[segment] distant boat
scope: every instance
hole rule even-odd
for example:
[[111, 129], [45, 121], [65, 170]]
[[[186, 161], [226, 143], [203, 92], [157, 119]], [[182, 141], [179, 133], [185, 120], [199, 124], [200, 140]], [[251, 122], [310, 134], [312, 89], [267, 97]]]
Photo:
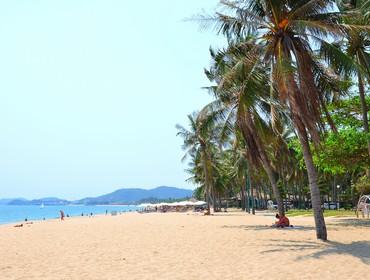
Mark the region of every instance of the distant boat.
[[41, 202], [40, 208], [44, 208], [45, 207], [43, 202], [42, 204]]

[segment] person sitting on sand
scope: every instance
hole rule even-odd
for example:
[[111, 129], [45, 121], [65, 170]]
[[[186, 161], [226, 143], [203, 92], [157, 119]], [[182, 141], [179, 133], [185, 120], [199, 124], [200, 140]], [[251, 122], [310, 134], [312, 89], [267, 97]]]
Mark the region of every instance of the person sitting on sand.
[[277, 213], [275, 217], [279, 220], [272, 226], [274, 226], [280, 228], [288, 227], [290, 226], [290, 222], [288, 218], [285, 215], [281, 216], [278, 214]]

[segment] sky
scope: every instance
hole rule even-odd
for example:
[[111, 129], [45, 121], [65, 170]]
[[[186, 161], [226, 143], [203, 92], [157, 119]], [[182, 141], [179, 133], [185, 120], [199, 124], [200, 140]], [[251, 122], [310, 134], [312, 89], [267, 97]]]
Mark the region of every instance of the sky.
[[211, 99], [201, 87], [210, 85], [202, 71], [209, 65], [209, 46], [220, 47], [225, 42], [211, 30], [207, 31], [201, 30], [198, 22], [184, 20], [198, 14], [213, 12], [218, 0], [168, 0], [146, 1], [111, 0], [67, 0], [61, 1], [39, 0], [0, 1], [0, 198], [11, 197], [37, 198], [51, 196], [73, 199], [104, 194], [118, 189], [131, 187], [150, 188], [162, 185], [190, 188], [195, 188], [186, 182], [185, 164], [181, 163], [183, 153], [181, 149], [182, 139], [176, 136], [176, 124], [187, 125], [187, 114], [199, 109]]

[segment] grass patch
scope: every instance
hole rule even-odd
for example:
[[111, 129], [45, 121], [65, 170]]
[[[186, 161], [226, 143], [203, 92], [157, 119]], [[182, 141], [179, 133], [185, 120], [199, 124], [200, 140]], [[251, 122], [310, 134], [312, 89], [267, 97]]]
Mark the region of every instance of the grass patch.
[[[351, 210], [324, 210], [324, 217], [342, 217], [355, 216], [355, 212]], [[311, 210], [303, 210], [291, 209], [293, 210], [289, 210], [286, 214], [288, 217], [303, 216], [313, 216], [313, 211]]]

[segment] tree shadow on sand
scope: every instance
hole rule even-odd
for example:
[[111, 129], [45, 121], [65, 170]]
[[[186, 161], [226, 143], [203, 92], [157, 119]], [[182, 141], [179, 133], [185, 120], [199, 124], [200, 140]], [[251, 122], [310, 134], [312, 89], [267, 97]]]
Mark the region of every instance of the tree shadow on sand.
[[292, 228], [274, 228], [268, 225], [244, 225], [232, 226], [224, 225], [226, 226], [222, 226], [222, 228], [235, 229], [239, 229], [255, 231], [272, 231], [270, 230], [285, 231], [291, 232], [298, 231], [310, 231], [315, 230], [315, 228], [311, 226], [299, 226]]
[[315, 242], [306, 241], [278, 240], [270, 240], [276, 242], [276, 244], [270, 244], [267, 246], [279, 247], [274, 249], [261, 252], [265, 254], [270, 253], [279, 252], [288, 250], [289, 251], [315, 250], [317, 252], [310, 253], [304, 256], [297, 257], [297, 260], [303, 260], [311, 258], [319, 259], [322, 257], [329, 255], [349, 255], [356, 258], [360, 259], [364, 264], [370, 265], [370, 241], [355, 241], [349, 244], [332, 241], [322, 242], [319, 241]]
[[232, 212], [215, 212], [217, 213], [213, 213], [213, 216], [217, 217], [218, 216], [229, 216], [244, 217], [248, 215], [246, 213]]
[[368, 219], [347, 218], [346, 218], [344, 219], [339, 219], [334, 222], [329, 222], [328, 225], [339, 226], [347, 227], [366, 228], [370, 228], [370, 220]]

